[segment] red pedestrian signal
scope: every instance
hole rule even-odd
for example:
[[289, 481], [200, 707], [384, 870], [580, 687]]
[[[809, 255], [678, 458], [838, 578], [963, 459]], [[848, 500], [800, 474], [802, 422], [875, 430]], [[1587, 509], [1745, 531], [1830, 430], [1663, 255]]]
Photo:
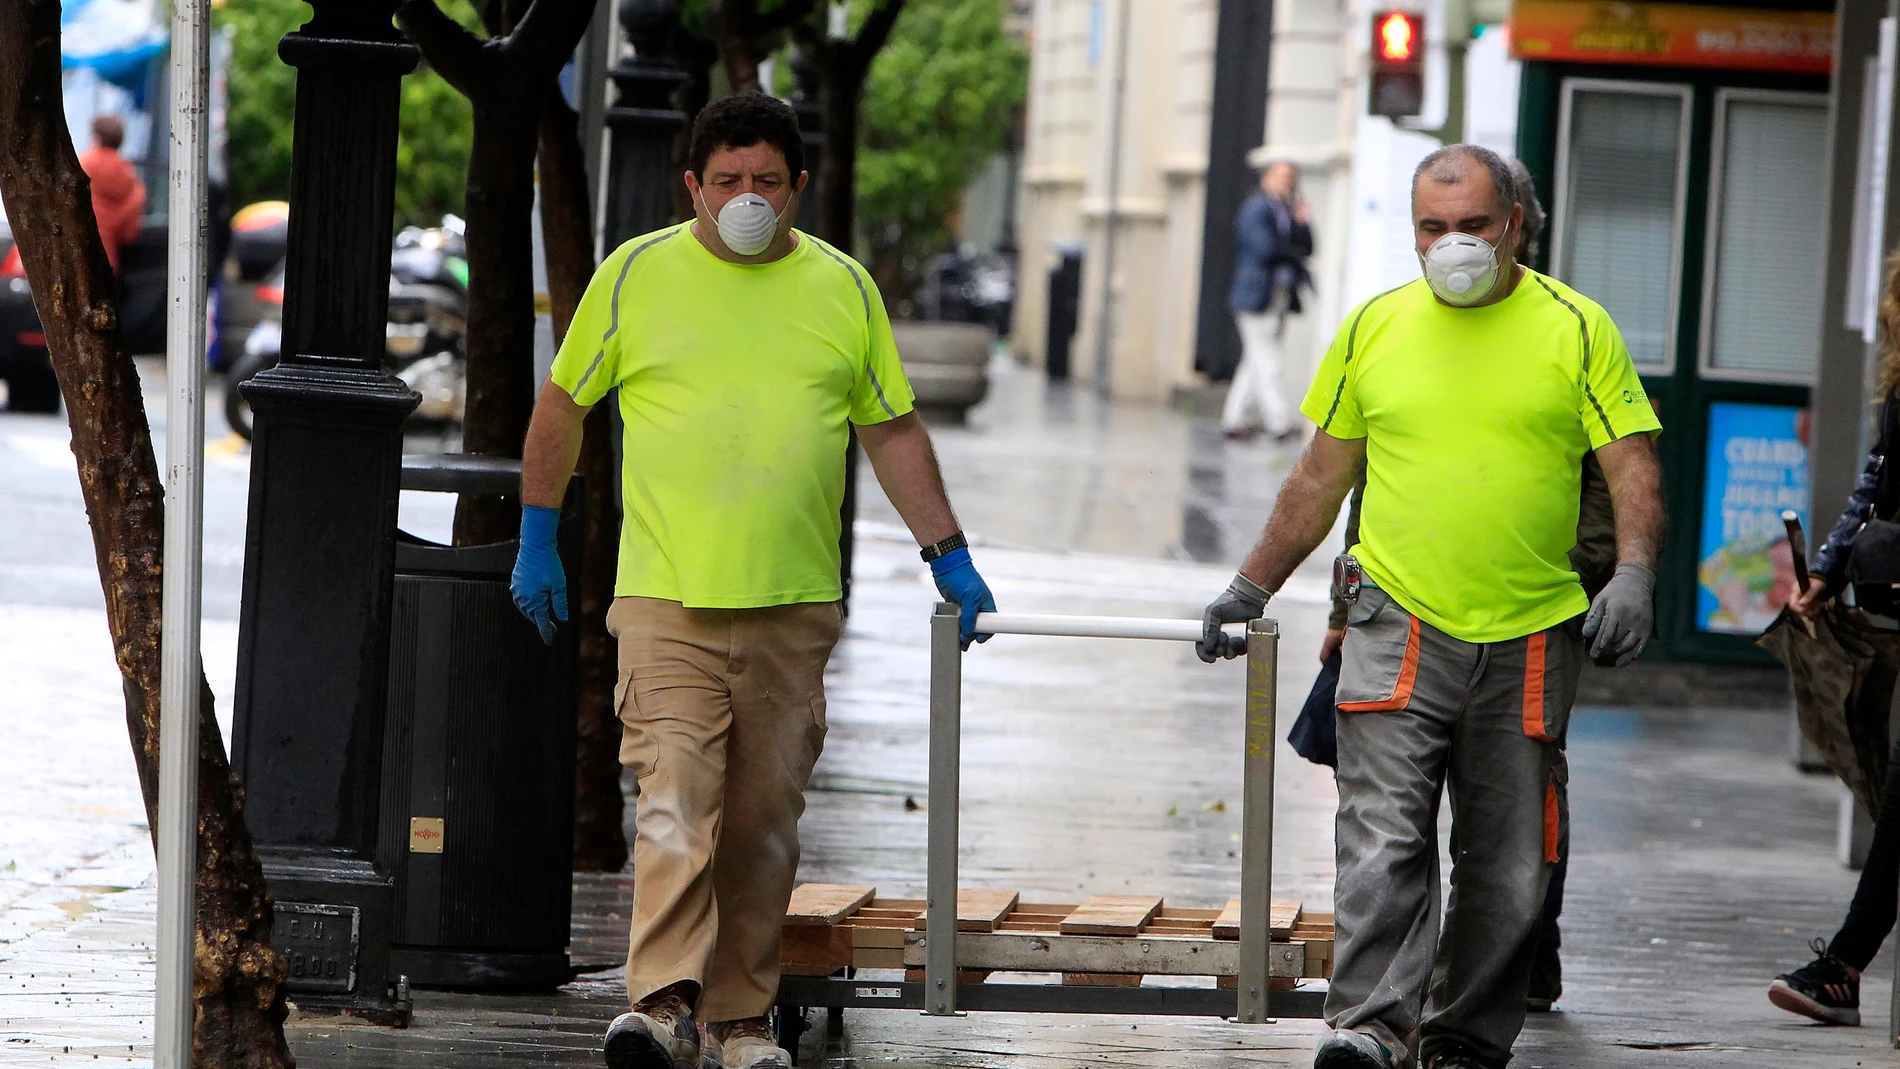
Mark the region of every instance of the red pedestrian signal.
[[1369, 113], [1396, 119], [1418, 115], [1422, 108], [1424, 89], [1423, 49], [1424, 29], [1422, 15], [1402, 10], [1383, 10], [1373, 13], [1370, 58]]
[[1403, 12], [1386, 12], [1377, 24], [1377, 48], [1380, 59], [1386, 62], [1402, 63], [1411, 61], [1418, 32], [1415, 17]]

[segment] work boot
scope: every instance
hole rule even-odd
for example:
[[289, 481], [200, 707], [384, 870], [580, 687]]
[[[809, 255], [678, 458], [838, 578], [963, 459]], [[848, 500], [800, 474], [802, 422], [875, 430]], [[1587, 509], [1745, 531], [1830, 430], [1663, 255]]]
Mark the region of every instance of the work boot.
[[1809, 944], [1817, 959], [1796, 971], [1778, 976], [1772, 983], [1768, 994], [1772, 1003], [1780, 1008], [1828, 1024], [1858, 1026], [1861, 1022], [1859, 1008], [1859, 977], [1842, 962], [1828, 953], [1826, 943], [1818, 937]]
[[1379, 1039], [1367, 1032], [1345, 1029], [1333, 1030], [1318, 1046], [1313, 1069], [1395, 1069], [1399, 1062]]
[[1531, 971], [1527, 994], [1527, 1011], [1532, 1012], [1549, 1012], [1563, 992], [1561, 966], [1558, 949], [1539, 944]]
[[707, 1034], [716, 1049], [716, 1061], [725, 1069], [792, 1069], [793, 1062], [789, 1053], [777, 1045], [777, 1038], [767, 1018], [755, 1017], [734, 1021], [713, 1023], [708, 1026]]
[[636, 1004], [632, 1011], [616, 1017], [606, 1034], [605, 1059], [608, 1069], [701, 1069], [699, 1030], [689, 1005], [672, 986]]

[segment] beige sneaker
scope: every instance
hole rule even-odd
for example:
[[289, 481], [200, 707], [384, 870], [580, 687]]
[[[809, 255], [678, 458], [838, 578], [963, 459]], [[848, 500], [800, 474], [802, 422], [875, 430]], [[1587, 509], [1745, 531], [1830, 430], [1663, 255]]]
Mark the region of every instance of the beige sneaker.
[[605, 1058], [608, 1069], [700, 1069], [699, 1029], [686, 1002], [671, 990], [638, 1003], [633, 1010], [616, 1018], [606, 1033]]
[[777, 1045], [774, 1032], [765, 1016], [710, 1024], [706, 1033], [716, 1048], [716, 1060], [725, 1069], [792, 1069], [793, 1061], [787, 1051]]

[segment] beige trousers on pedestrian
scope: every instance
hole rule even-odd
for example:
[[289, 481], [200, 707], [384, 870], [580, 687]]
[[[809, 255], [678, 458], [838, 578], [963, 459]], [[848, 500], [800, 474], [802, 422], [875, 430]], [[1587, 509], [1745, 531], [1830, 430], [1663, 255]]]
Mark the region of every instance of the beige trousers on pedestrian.
[[798, 825], [806, 787], [826, 735], [823, 673], [843, 620], [837, 602], [733, 610], [689, 609], [669, 600], [617, 597], [608, 615], [608, 630], [618, 639], [619, 669], [616, 703], [624, 729], [620, 761], [638, 777], [633, 906], [626, 979], [631, 1002], [682, 980], [701, 985], [698, 1016], [708, 1023], [763, 1016], [775, 1000], [779, 976], [780, 934], [799, 863]]

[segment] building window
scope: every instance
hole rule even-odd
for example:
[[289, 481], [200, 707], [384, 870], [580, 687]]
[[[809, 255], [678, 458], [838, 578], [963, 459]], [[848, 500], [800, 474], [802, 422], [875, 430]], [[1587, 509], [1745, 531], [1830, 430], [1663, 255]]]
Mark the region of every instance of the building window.
[[1557, 276], [1605, 307], [1620, 329], [1635, 363], [1645, 374], [1665, 374], [1673, 367], [1687, 170], [1690, 100], [1689, 86], [1573, 79], [1565, 82], [1560, 120], [1553, 269]]
[[1714, 166], [1708, 228], [1701, 367], [1704, 376], [1797, 384], [1813, 383], [1818, 364], [1823, 298], [1824, 222], [1819, 191], [1827, 186], [1827, 97], [1821, 94], [1722, 89], [1716, 99]]

